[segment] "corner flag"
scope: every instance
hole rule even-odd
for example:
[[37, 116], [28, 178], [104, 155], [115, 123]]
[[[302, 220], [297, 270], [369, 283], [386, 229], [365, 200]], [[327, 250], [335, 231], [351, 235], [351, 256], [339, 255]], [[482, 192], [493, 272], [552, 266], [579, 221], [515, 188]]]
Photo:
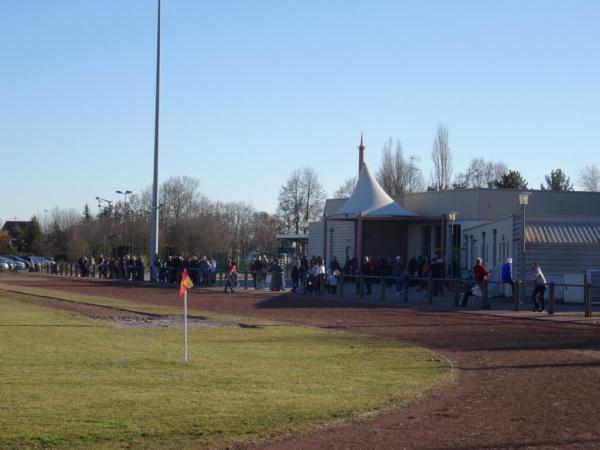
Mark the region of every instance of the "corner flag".
[[193, 284], [190, 278], [188, 277], [186, 268], [184, 270], [182, 276], [179, 293], [179, 296], [185, 295], [183, 294], [194, 285]]

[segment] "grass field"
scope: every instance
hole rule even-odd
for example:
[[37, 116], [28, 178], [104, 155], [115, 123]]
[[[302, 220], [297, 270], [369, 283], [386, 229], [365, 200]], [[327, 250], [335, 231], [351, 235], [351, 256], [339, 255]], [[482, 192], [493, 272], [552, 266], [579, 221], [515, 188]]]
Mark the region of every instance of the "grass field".
[[101, 321], [12, 299], [10, 294], [2, 293], [0, 299], [0, 448], [50, 447], [55, 448], [182, 448], [213, 447], [305, 430], [316, 424], [357, 417], [365, 412], [405, 403], [452, 380], [453, 374], [447, 364], [429, 351], [382, 339], [294, 326], [269, 324], [256, 328], [230, 328], [190, 329], [190, 364], [182, 364], [182, 330], [173, 328], [115, 328]]

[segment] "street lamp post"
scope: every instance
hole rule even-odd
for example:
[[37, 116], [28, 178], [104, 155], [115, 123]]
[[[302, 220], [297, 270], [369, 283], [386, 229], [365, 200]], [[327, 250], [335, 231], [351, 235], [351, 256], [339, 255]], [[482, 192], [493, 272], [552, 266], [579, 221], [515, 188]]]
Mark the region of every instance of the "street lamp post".
[[117, 189], [116, 193], [124, 196], [124, 203], [123, 210], [124, 208], [123, 217], [123, 229], [122, 242], [122, 246], [125, 247], [126, 231], [126, 225], [127, 203], [127, 195], [131, 194], [133, 192], [129, 190], [122, 191]]
[[[521, 239], [522, 239], [521, 251], [522, 255], [521, 262], [520, 261], [522, 278], [525, 278], [526, 265], [525, 261], [526, 249], [526, 207], [528, 204], [528, 200], [531, 193], [529, 192], [521, 192], [519, 195], [519, 203], [521, 207], [522, 225]], [[524, 291], [524, 289], [521, 290]]]
[[131, 238], [130, 249], [132, 256], [134, 253], [134, 233], [135, 225], [137, 221], [137, 215], [134, 210], [133, 212], [132, 210], [130, 217], [131, 218], [130, 225], [130, 234]]
[[101, 207], [101, 202], [104, 202], [108, 204], [108, 206], [103, 208], [107, 209], [108, 215], [107, 225], [106, 242], [106, 253], [108, 257], [110, 254], [110, 237], [111, 221], [112, 205], [113, 201], [108, 200], [101, 198], [97, 196], [96, 199], [99, 203], [98, 207]]
[[455, 268], [455, 264], [454, 263], [455, 259], [454, 244], [454, 224], [458, 213], [456, 211], [452, 211], [448, 213], [448, 218], [450, 222], [451, 226], [451, 250], [450, 257], [451, 255], [450, 268], [450, 272], [451, 276], [454, 276]]

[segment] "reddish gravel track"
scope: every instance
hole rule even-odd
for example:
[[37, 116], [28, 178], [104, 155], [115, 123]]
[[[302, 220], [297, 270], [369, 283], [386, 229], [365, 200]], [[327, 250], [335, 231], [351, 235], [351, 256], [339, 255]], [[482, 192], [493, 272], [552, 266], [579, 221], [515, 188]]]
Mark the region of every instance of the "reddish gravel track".
[[[196, 291], [189, 298], [191, 308], [231, 315], [269, 319], [329, 328], [337, 328], [394, 338], [434, 349], [450, 360], [459, 371], [459, 382], [446, 391], [403, 408], [388, 412], [373, 419], [322, 429], [306, 435], [294, 436], [276, 442], [260, 444], [261, 448], [286, 449], [315, 448], [351, 449], [502, 449], [507, 448], [530, 449], [587, 449], [600, 448], [600, 326], [442, 311], [384, 307], [344, 303], [334, 300], [286, 295], [259, 294], [249, 291], [226, 295], [214, 290]], [[0, 281], [49, 289], [120, 298], [148, 304], [176, 305], [180, 303], [174, 289], [108, 282], [38, 277], [22, 277]]]

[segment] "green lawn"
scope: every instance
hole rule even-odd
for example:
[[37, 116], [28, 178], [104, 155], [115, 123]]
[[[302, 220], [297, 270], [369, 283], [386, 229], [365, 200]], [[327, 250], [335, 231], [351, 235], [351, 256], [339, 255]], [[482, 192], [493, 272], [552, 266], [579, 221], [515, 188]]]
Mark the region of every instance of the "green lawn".
[[307, 429], [314, 424], [355, 417], [367, 411], [405, 403], [452, 380], [453, 374], [447, 364], [428, 351], [383, 339], [283, 325], [246, 328], [190, 329], [190, 364], [182, 364], [182, 331], [178, 329], [124, 329], [111, 327], [99, 321], [10, 299], [10, 294], [0, 294], [0, 448], [59, 447], [127, 448], [131, 447], [160, 448], [213, 447], [251, 439], [264, 438]]

